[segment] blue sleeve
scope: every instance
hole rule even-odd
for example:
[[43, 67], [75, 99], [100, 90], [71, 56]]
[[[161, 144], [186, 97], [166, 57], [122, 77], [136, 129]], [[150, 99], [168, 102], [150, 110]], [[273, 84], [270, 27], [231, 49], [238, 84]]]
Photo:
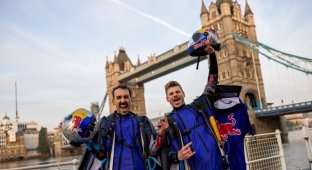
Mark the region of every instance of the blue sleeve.
[[108, 137], [110, 133], [109, 131], [110, 127], [108, 120], [104, 117], [103, 117], [98, 125], [97, 130], [97, 132], [93, 139], [86, 143], [86, 146], [89, 151], [97, 158], [100, 160], [106, 158], [107, 154], [107, 146], [109, 139], [109, 137]]
[[213, 115], [213, 113], [212, 106], [210, 101], [209, 96], [205, 95], [207, 94], [202, 94], [202, 95], [195, 99], [190, 105], [192, 107], [196, 110], [199, 111], [197, 110], [202, 110], [208, 117], [208, 118]]
[[209, 96], [214, 96], [215, 94], [218, 82], [218, 65], [215, 53], [211, 53], [209, 57], [209, 71], [207, 83], [205, 88], [204, 93], [205, 94]]

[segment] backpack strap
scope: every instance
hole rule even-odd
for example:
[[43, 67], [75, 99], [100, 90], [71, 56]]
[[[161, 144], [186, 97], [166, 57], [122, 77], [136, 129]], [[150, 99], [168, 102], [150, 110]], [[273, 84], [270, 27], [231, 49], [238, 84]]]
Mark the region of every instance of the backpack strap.
[[142, 148], [144, 159], [146, 159], [148, 154], [148, 147], [146, 135], [145, 125], [143, 121], [143, 117], [138, 115], [135, 115], [135, 117], [138, 123], [139, 129], [140, 140]]
[[107, 158], [109, 158], [109, 162], [108, 164], [109, 166], [109, 170], [112, 170], [113, 166], [114, 152], [116, 133], [115, 135], [116, 119], [116, 112], [115, 112], [111, 114], [107, 117], [106, 118], [110, 125], [110, 127], [105, 127], [104, 132], [105, 130], [104, 134], [107, 135], [109, 135], [110, 143], [110, 151], [107, 151]]
[[149, 144], [151, 140], [151, 135], [153, 135], [153, 137], [156, 137], [156, 133], [152, 126], [151, 122], [150, 122], [146, 116], [142, 116], [135, 114], [135, 117], [138, 123], [139, 127], [140, 136], [140, 140], [142, 147], [144, 153], [143, 153], [145, 157], [148, 157], [149, 155]]
[[155, 169], [155, 168], [157, 164], [157, 160], [149, 155], [150, 151], [149, 149], [149, 145], [151, 141], [151, 136], [152, 134], [155, 139], [156, 135], [156, 131], [154, 130], [152, 125], [148, 118], [146, 116], [142, 116], [134, 114], [139, 126], [140, 140], [139, 140], [141, 144], [143, 152], [144, 160], [145, 160], [144, 163], [146, 169], [151, 170]]
[[[169, 113], [167, 117], [169, 122], [173, 128], [174, 133], [169, 131], [169, 135], [170, 133], [172, 134], [168, 136], [171, 136], [176, 139], [177, 139], [178, 143], [178, 146], [180, 150], [184, 145], [181, 131], [180, 130], [178, 124], [174, 119], [172, 116], [175, 112], [170, 112], [172, 113]], [[178, 165], [185, 168], [182, 168], [186, 170], [190, 169], [188, 168], [189, 166], [187, 160], [183, 160], [185, 161], [180, 161], [180, 165]], [[177, 158], [177, 154], [176, 157], [175, 159], [178, 159]], [[183, 124], [183, 120], [181, 120], [182, 122]], [[189, 135], [188, 133], [187, 135]], [[174, 160], [176, 161], [178, 160], [176, 160]]]

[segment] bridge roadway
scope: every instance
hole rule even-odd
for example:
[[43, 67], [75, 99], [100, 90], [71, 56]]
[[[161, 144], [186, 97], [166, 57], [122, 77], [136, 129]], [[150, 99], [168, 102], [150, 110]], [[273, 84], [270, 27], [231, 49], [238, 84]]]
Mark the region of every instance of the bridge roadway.
[[296, 103], [287, 105], [272, 107], [263, 109], [255, 110], [255, 113], [256, 117], [269, 117], [280, 116], [297, 113], [303, 113], [312, 112], [312, 101], [308, 101], [306, 102]]
[[[123, 72], [118, 78], [117, 81], [122, 82], [134, 81], [136, 83], [144, 83], [160, 77], [167, 74], [171, 73], [185, 67], [193, 64], [197, 62], [197, 57], [190, 57], [187, 50], [188, 42], [186, 42], [181, 44], [174, 47], [174, 48], [155, 57], [155, 60], [145, 62], [133, 69], [132, 70]], [[200, 57], [200, 61], [207, 59], [207, 57]]]
[[[136, 83], [145, 83], [154, 79], [158, 78], [162, 76], [178, 70], [182, 68], [193, 64], [197, 62], [197, 57], [190, 57], [187, 50], [188, 42], [185, 42], [155, 57], [150, 60], [145, 62], [131, 70], [123, 72], [118, 78], [117, 81], [122, 82], [134, 81]], [[296, 113], [301, 113], [312, 112], [312, 100], [307, 102], [297, 103], [293, 104], [274, 107], [267, 108], [258, 110], [255, 110], [256, 117], [270, 117], [279, 116]], [[208, 57], [201, 57], [200, 60], [204, 60]]]

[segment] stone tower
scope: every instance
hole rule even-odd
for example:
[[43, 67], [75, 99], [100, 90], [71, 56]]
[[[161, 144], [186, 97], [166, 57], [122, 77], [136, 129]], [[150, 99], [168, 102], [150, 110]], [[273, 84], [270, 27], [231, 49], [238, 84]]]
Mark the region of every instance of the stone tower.
[[279, 118], [260, 119], [256, 118], [253, 109], [256, 109], [266, 107], [266, 102], [263, 79], [262, 76], [258, 52], [244, 46], [235, 41], [232, 35], [234, 32], [250, 40], [257, 40], [255, 25], [252, 11], [247, 1], [246, 2], [244, 15], [242, 12], [240, 4], [236, 1], [228, 0], [216, 0], [216, 3], [211, 2], [208, 11], [203, 0], [200, 15], [202, 26], [202, 28], [212, 28], [217, 32], [221, 46], [221, 51], [217, 55], [219, 66], [219, 80], [220, 84], [229, 85], [242, 85], [242, 90], [240, 96], [247, 104], [249, 109], [248, 109], [250, 119], [257, 133], [269, 132], [273, 131], [279, 127]]
[[[107, 90], [109, 97], [109, 105], [110, 113], [111, 113], [116, 109], [112, 101], [113, 96], [112, 95], [112, 89], [117, 86], [121, 84], [121, 83], [117, 81], [117, 79], [120, 74], [134, 69], [135, 67], [132, 63], [127, 54], [124, 48], [120, 47], [117, 57], [115, 53], [114, 57], [114, 61], [112, 62], [106, 61], [106, 67], [105, 65], [106, 74]], [[130, 82], [125, 83], [130, 87], [132, 94], [132, 101], [131, 110], [136, 113], [141, 115], [145, 115], [146, 113], [145, 103], [144, 92], [144, 86], [145, 85], [141, 84], [134, 83], [130, 81]], [[138, 60], [138, 64], [137, 65], [141, 64], [140, 63], [139, 58]]]

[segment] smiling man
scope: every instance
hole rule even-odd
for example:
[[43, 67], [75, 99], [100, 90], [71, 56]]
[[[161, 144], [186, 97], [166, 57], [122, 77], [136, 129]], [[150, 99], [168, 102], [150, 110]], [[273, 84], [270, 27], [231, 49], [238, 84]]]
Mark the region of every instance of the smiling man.
[[206, 53], [211, 55], [207, 55], [210, 64], [207, 84], [203, 94], [188, 105], [186, 105], [184, 100], [185, 94], [180, 84], [176, 81], [170, 81], [165, 85], [166, 99], [174, 109], [168, 116], [169, 126], [169, 156], [169, 160], [172, 165], [176, 165], [183, 169], [200, 170], [220, 170], [224, 168], [221, 153], [218, 146], [218, 142], [214, 129], [206, 122], [212, 120], [211, 107], [209, 102], [214, 96], [217, 84], [218, 72], [216, 56], [212, 47], [208, 45], [202, 50]]
[[122, 115], [125, 115], [129, 113], [130, 111], [131, 98], [130, 100], [131, 93], [130, 88], [129, 90], [126, 86], [119, 86], [113, 89], [113, 98], [112, 100], [114, 104], [116, 107], [116, 111]]
[[[91, 143], [87, 143], [87, 147], [90, 152], [102, 162], [102, 168], [106, 169], [123, 170], [140, 170], [147, 169], [147, 163], [156, 164], [155, 159], [151, 158], [156, 156], [158, 151], [161, 147], [164, 140], [164, 135], [168, 127], [168, 123], [167, 120], [159, 122], [158, 134], [156, 136], [154, 128], [147, 117], [138, 115], [131, 111], [131, 91], [128, 86], [123, 85], [119, 85], [112, 90], [112, 94], [113, 98], [112, 101], [116, 107], [116, 111], [107, 117], [103, 117], [100, 121], [97, 128], [98, 132], [95, 136]], [[80, 169], [93, 169], [85, 165], [80, 167]], [[152, 163], [148, 161], [154, 161]]]

